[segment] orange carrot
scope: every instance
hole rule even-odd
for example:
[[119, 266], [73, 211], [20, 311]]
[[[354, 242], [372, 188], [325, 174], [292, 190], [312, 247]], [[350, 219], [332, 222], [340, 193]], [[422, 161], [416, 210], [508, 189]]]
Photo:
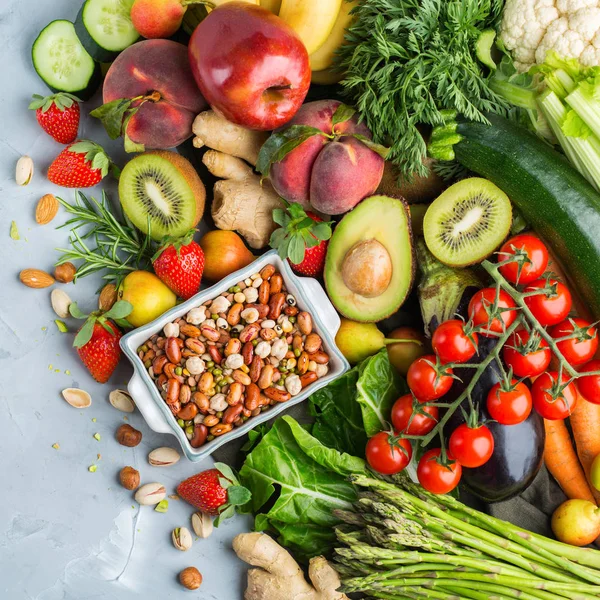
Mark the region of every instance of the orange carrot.
[[568, 431], [563, 420], [544, 420], [546, 435], [544, 458], [546, 466], [569, 499], [576, 499], [587, 500], [596, 503], [582, 467], [579, 462]]
[[591, 490], [595, 498], [597, 503], [600, 503], [600, 492], [593, 487], [590, 480], [590, 475], [591, 465], [596, 456], [600, 453], [600, 406], [587, 401], [584, 397], [580, 395], [577, 403], [570, 417], [570, 422], [579, 460], [582, 466]]

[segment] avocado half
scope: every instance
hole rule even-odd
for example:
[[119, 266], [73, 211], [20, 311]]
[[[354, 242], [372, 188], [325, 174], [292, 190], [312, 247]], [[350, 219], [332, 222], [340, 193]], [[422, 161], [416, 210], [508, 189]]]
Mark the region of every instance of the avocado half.
[[329, 243], [324, 273], [325, 283], [329, 297], [338, 311], [349, 319], [361, 322], [378, 322], [396, 312], [403, 303], [410, 291], [414, 279], [415, 265], [409, 208], [405, 201], [385, 196], [374, 196], [364, 200], [353, 210], [345, 216], [337, 226]]

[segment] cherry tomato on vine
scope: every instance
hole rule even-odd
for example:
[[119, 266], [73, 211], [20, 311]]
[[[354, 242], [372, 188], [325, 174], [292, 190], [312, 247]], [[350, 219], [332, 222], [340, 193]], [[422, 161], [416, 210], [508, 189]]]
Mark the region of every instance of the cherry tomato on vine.
[[449, 440], [449, 451], [454, 457], [463, 467], [476, 468], [486, 463], [492, 456], [494, 449], [494, 439], [490, 430], [486, 425], [482, 425], [472, 428], [467, 424], [463, 423], [456, 428], [452, 433]]
[[438, 399], [447, 393], [450, 389], [453, 383], [452, 372], [452, 368], [439, 365], [435, 355], [426, 355], [413, 362], [409, 368], [407, 375], [407, 382], [409, 387], [418, 400], [422, 402], [429, 402]]
[[[576, 381], [576, 385], [579, 391], [585, 400], [595, 404], [600, 404], [600, 375], [589, 375], [579, 377]], [[600, 360], [592, 360], [581, 368], [580, 373], [581, 374], [592, 372], [600, 371]]]
[[508, 387], [504, 382], [497, 382], [489, 391], [487, 397], [487, 411], [492, 419], [503, 425], [516, 425], [526, 420], [530, 414], [533, 406], [531, 393], [526, 385], [518, 380], [512, 379]]
[[368, 440], [366, 447], [366, 459], [368, 463], [373, 469], [379, 473], [389, 475], [398, 473], [404, 469], [409, 463], [412, 457], [412, 447], [409, 440], [405, 439], [399, 439], [389, 432], [384, 431], [376, 434]]
[[549, 258], [547, 249], [543, 242], [536, 236], [526, 233], [515, 236], [507, 241], [500, 249], [498, 260], [504, 262], [514, 256], [518, 257], [514, 261], [499, 267], [500, 273], [511, 283], [524, 285], [532, 282], [541, 277], [547, 268]]
[[502, 350], [504, 363], [513, 370], [514, 374], [519, 377], [533, 377], [545, 372], [550, 363], [552, 354], [546, 341], [535, 334], [533, 338], [529, 332], [525, 330], [517, 330], [508, 339]]
[[485, 288], [475, 293], [471, 299], [469, 304], [468, 311], [469, 316], [475, 326], [482, 326], [486, 329], [478, 333], [487, 337], [494, 336], [492, 332], [500, 334], [515, 321], [517, 314], [516, 310], [507, 310], [516, 308], [515, 303], [508, 293], [503, 290], [499, 290], [497, 308], [500, 314], [494, 315], [490, 314], [493, 310], [497, 292], [495, 288]]
[[592, 359], [598, 348], [598, 340], [596, 328], [592, 326], [590, 322], [580, 318], [571, 318], [563, 321], [551, 329], [549, 333], [553, 338], [557, 339], [573, 335], [576, 337], [556, 342], [558, 349], [565, 359], [572, 365], [580, 365], [585, 363]]
[[[437, 422], [439, 413], [438, 408], [434, 406], [426, 406], [418, 405], [416, 413], [412, 394], [406, 394], [398, 399], [394, 404], [391, 411], [391, 421], [394, 428], [397, 432], [412, 435], [422, 436], [430, 432], [435, 426]], [[410, 420], [414, 412], [414, 417]]]
[[470, 333], [466, 332], [466, 324], [462, 321], [458, 319], [453, 319], [444, 322], [436, 329], [432, 337], [432, 346], [434, 351], [440, 359], [442, 363], [462, 363], [466, 362], [473, 357], [477, 350], [478, 337], [475, 332]]
[[[549, 285], [555, 288], [549, 295], [543, 292], [530, 296], [525, 297], [525, 303], [542, 326], [549, 326], [557, 324], [564, 320], [568, 315], [572, 306], [572, 298], [569, 290], [564, 284], [554, 279], [548, 279]], [[527, 293], [546, 289], [546, 279], [539, 279], [528, 285], [524, 291]]]
[[578, 397], [577, 389], [574, 382], [569, 382], [569, 376], [563, 373], [561, 382], [558, 381], [558, 373], [554, 371], [548, 371], [537, 378], [533, 383], [531, 393], [535, 410], [544, 418], [550, 420], [562, 420], [570, 416], [576, 404]]
[[449, 452], [448, 455], [448, 465], [441, 464], [440, 459], [441, 451], [438, 447], [425, 452], [419, 462], [417, 469], [417, 476], [420, 483], [425, 489], [434, 494], [444, 494], [453, 490], [459, 484], [462, 474], [462, 467]]

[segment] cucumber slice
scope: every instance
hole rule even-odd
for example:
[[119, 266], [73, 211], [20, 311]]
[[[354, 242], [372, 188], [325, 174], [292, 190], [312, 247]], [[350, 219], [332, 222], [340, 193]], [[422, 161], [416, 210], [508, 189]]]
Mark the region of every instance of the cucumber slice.
[[101, 80], [100, 67], [86, 51], [77, 37], [73, 23], [66, 20], [57, 20], [52, 22], [44, 28], [35, 41], [32, 47], [32, 59], [35, 70], [53, 92], [68, 92], [75, 95], [83, 100], [89, 99], [97, 89]]
[[86, 0], [79, 11], [75, 24], [76, 33], [88, 53], [98, 62], [108, 62], [113, 60], [120, 52], [134, 43], [140, 37], [134, 27], [130, 17], [131, 8], [134, 0]]

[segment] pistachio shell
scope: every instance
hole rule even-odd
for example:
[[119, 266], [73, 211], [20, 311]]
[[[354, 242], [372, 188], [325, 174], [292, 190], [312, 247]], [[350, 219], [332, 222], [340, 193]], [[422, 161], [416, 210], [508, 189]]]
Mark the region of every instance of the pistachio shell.
[[180, 460], [181, 456], [175, 449], [168, 447], [160, 447], [150, 452], [148, 456], [148, 461], [150, 465], [160, 467], [167, 467], [176, 464]]
[[91, 405], [92, 401], [90, 394], [81, 389], [75, 388], [68, 388], [62, 391], [63, 398], [72, 406], [79, 409], [83, 408], [87, 408]]
[[109, 396], [109, 400], [112, 406], [120, 411], [128, 413], [132, 413], [135, 409], [135, 405], [132, 398], [128, 392], [124, 390], [117, 389], [110, 392]]
[[61, 289], [57, 288], [51, 292], [51, 304], [54, 311], [60, 318], [64, 319], [70, 317], [69, 307], [72, 301], [68, 294]]
[[201, 538], [205, 539], [209, 537], [213, 531], [213, 522], [210, 516], [202, 512], [197, 512], [192, 515], [192, 527], [196, 535]]
[[33, 176], [34, 168], [34, 163], [30, 156], [25, 155], [20, 157], [16, 165], [15, 180], [18, 185], [23, 186], [28, 185], [31, 180]]
[[173, 544], [178, 550], [182, 551], [186, 551], [191, 549], [193, 542], [192, 536], [189, 530], [185, 527], [173, 529], [172, 538]]
[[135, 500], [141, 505], [151, 506], [157, 504], [166, 498], [166, 489], [162, 484], [154, 482], [156, 483], [149, 483], [142, 486], [138, 489], [135, 495]]

